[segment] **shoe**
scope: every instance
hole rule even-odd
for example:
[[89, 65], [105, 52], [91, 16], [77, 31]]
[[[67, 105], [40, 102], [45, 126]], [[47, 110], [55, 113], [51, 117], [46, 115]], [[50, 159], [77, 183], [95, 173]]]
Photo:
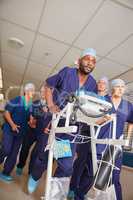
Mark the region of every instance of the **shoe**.
[[74, 195], [75, 197], [74, 191], [70, 190], [69, 191], [67, 197], [68, 200], [74, 200]]
[[12, 182], [13, 181], [13, 177], [8, 175], [6, 175], [2, 173], [0, 173], [0, 180], [5, 182], [8, 183]]
[[36, 189], [38, 185], [39, 181], [35, 181], [32, 177], [33, 176], [30, 176], [28, 182], [28, 191], [30, 194], [34, 192]]
[[17, 166], [16, 170], [16, 174], [17, 176], [21, 176], [23, 172], [23, 169], [22, 168], [18, 168]]

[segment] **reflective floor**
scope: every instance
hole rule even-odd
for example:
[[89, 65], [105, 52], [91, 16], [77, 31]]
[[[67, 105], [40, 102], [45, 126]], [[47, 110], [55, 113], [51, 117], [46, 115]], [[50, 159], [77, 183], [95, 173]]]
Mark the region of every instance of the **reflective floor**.
[[[13, 178], [14, 176], [14, 181], [11, 183], [4, 183], [0, 181], [0, 200], [40, 200], [42, 195], [43, 196], [44, 196], [45, 180], [45, 174], [43, 174], [42, 178], [40, 180], [39, 186], [36, 191], [31, 195], [32, 194], [28, 194], [27, 188], [28, 174], [28, 163], [27, 161], [27, 165], [24, 169], [22, 176], [17, 176], [15, 172], [15, 168], [12, 174]], [[2, 170], [2, 166], [0, 164], [0, 171]], [[29, 161], [29, 158], [28, 159]]]
[[[15, 173], [15, 169], [12, 175], [14, 176], [15, 180], [14, 182], [10, 183], [11, 184], [4, 183], [0, 181], [0, 200], [40, 200], [44, 193], [45, 183], [45, 174], [43, 174], [43, 176], [40, 181], [39, 187], [38, 188], [34, 194], [30, 195], [28, 194], [27, 189], [27, 178], [28, 180], [27, 173], [27, 167], [26, 167], [22, 176], [21, 177], [17, 177]], [[132, 187], [133, 183], [133, 169], [123, 167], [121, 175], [121, 180], [123, 191], [123, 200], [133, 200], [133, 191]]]
[[26, 169], [21, 177], [17, 177], [15, 174], [15, 170], [12, 175], [14, 176], [15, 180], [14, 182], [8, 184], [0, 181], [0, 199], [3, 200], [38, 200], [42, 199], [39, 197], [43, 196], [44, 192], [45, 183], [44, 181], [45, 179], [44, 174], [40, 181], [39, 187], [38, 188], [34, 194], [30, 195], [28, 194], [27, 189], [27, 178], [28, 180]]

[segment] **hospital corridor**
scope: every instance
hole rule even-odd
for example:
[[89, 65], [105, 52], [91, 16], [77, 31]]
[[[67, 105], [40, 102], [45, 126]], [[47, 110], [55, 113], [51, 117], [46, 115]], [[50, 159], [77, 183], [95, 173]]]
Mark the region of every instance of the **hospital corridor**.
[[0, 200], [133, 200], [133, 0], [0, 0]]

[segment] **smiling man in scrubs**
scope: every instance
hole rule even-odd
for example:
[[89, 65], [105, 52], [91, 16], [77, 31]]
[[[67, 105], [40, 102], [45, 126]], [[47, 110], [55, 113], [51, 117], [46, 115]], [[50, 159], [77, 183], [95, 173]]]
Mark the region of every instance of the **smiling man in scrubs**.
[[[95, 79], [92, 77], [91, 72], [94, 70], [96, 62], [96, 51], [93, 49], [89, 48], [85, 50], [84, 50], [81, 55], [78, 62], [78, 68], [76, 67], [65, 67], [60, 71], [57, 74], [50, 77], [46, 80], [46, 99], [49, 110], [53, 113], [59, 112], [59, 110], [63, 108], [67, 103], [67, 98], [66, 98], [69, 94], [74, 93], [80, 90], [84, 90], [93, 92], [97, 92], [97, 88]], [[63, 186], [64, 183], [68, 185], [70, 180], [70, 176], [72, 175], [73, 165], [73, 161], [75, 153], [75, 145], [70, 143], [72, 152], [72, 157], [62, 158], [57, 160], [57, 165], [58, 165], [54, 175], [58, 181]], [[30, 188], [32, 192], [36, 189], [37, 184], [36, 183], [39, 179], [41, 175], [37, 176], [37, 173], [32, 174], [29, 181], [28, 188]], [[60, 138], [64, 140], [70, 140], [70, 136], [69, 136], [65, 134], [60, 134]], [[60, 124], [62, 127], [65, 121], [61, 121]], [[65, 192], [67, 196], [68, 189], [68, 187]], [[32, 178], [32, 182], [30, 181]], [[62, 191], [58, 191], [56, 192], [60, 192]], [[35, 169], [38, 170], [38, 168]], [[56, 186], [55, 189], [57, 188]]]
[[[89, 179], [90, 183], [93, 177], [93, 176], [92, 168], [88, 166], [92, 166], [91, 146], [90, 144], [91, 143], [86, 143], [82, 144], [78, 144], [77, 147], [77, 157], [75, 161], [74, 162], [73, 171], [70, 184], [70, 190], [68, 196], [69, 199], [71, 199], [75, 197], [76, 200], [84, 197], [84, 192], [86, 192], [82, 189], [81, 191], [80, 187], [85, 188], [86, 188], [89, 183], [88, 180]], [[97, 82], [97, 92], [99, 96], [100, 99], [107, 100], [108, 98], [108, 93], [109, 85], [108, 78], [105, 76], [104, 76], [100, 78], [99, 79]], [[86, 136], [88, 136], [88, 132], [89, 128], [88, 126], [87, 129], [82, 133]], [[91, 173], [92, 175], [90, 175]]]

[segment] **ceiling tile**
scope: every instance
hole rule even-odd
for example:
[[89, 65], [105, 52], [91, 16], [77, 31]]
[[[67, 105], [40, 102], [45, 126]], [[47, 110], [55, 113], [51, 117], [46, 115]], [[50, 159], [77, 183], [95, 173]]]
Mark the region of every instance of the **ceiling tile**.
[[125, 73], [119, 76], [119, 78], [124, 80], [124, 81], [128, 83], [128, 82], [132, 82], [133, 80], [133, 69], [131, 70], [129, 70]]
[[[128, 89], [128, 91], [132, 91], [132, 98], [133, 96], [133, 81], [131, 82], [126, 85]], [[133, 101], [133, 98], [132, 99]]]
[[3, 0], [1, 1], [0, 2], [0, 17], [7, 20], [11, 21], [18, 24], [22, 25], [31, 29], [34, 30], [37, 28], [37, 24], [38, 24], [42, 9], [43, 5], [43, 4], [45, 0], [9, 0]]
[[[75, 65], [77, 62], [81, 54], [82, 50], [77, 49], [79, 48], [74, 48], [74, 47], [70, 49], [61, 61], [57, 66], [52, 72], [53, 74], [56, 73], [61, 69], [66, 66], [71, 66], [71, 67], [75, 66]], [[100, 59], [97, 55], [97, 61]]]
[[32, 60], [37, 62], [46, 66], [51, 66], [51, 67], [57, 64], [61, 58], [65, 53], [69, 47], [68, 46], [64, 44], [40, 35], [39, 34], [35, 42], [32, 53], [31, 58]]
[[6, 80], [4, 84], [4, 87], [5, 93], [6, 91], [9, 87], [15, 85], [10, 81]]
[[4, 86], [4, 92], [6, 100], [8, 100], [14, 98], [19, 95], [20, 95], [20, 85], [17, 84], [17, 85], [9, 81], [10, 82], [6, 82]]
[[[8, 98], [8, 95], [10, 95], [10, 91], [12, 90], [16, 90], [16, 84], [10, 81], [6, 80], [4, 84], [4, 92], [7, 98]], [[19, 85], [18, 84], [18, 86], [19, 86]]]
[[28, 78], [24, 79], [23, 84], [24, 85], [27, 83], [31, 82], [35, 85], [36, 95], [37, 95], [41, 86], [42, 81], [37, 80], [33, 79], [32, 78], [32, 82], [30, 77], [26, 77]]
[[50, 68], [46, 66], [42, 65], [32, 62], [30, 62], [27, 69], [24, 79], [27, 80], [29, 80], [31, 83], [33, 79], [34, 80], [40, 82], [44, 81], [46, 77], [47, 77], [49, 72], [50, 72], [51, 68]]
[[98, 6], [102, 1], [102, 0], [77, 0], [53, 0], [48, 0], [46, 8], [42, 20], [39, 31], [43, 33], [59, 40], [71, 43], [79, 33], [88, 21]]
[[117, 2], [123, 5], [133, 9], [133, 1], [131, 0], [114, 0]]
[[76, 61], [77, 61], [80, 56], [81, 52], [82, 51], [76, 48], [71, 48], [67, 53], [65, 56], [57, 66], [54, 70], [53, 73], [56, 73], [61, 69], [66, 66], [74, 66]]
[[22, 77], [21, 73], [17, 72], [13, 72], [12, 70], [5, 70], [4, 68], [3, 72], [4, 78], [4, 83], [7, 79], [8, 80], [12, 81], [10, 82], [17, 86], [21, 84], [21, 81]]
[[133, 82], [130, 82], [130, 83], [126, 85], [126, 87], [125, 96], [127, 100], [133, 103]]
[[[2, 51], [5, 52], [11, 53], [17, 55], [24, 57], [28, 57], [29, 53], [31, 49], [34, 36], [34, 33], [25, 29], [21, 28], [18, 26], [8, 23], [7, 23], [3, 21], [2, 26], [2, 30], [1, 41]], [[10, 47], [9, 42], [8, 44], [8, 39], [14, 37], [15, 37], [23, 41], [24, 43], [24, 47], [18, 49]]]
[[120, 65], [111, 61], [106, 59], [103, 59], [97, 63], [96, 66], [96, 67], [93, 73], [96, 79], [98, 79], [102, 76], [106, 76], [110, 79], [111, 79], [129, 69], [128, 67]]
[[24, 72], [26, 63], [26, 59], [12, 55], [11, 55], [4, 53], [2, 55], [2, 65], [3, 69], [9, 71], [7, 70], [14, 72], [12, 73], [16, 73], [16, 72], [22, 75]]
[[131, 37], [121, 45], [110, 53], [108, 56], [108, 58], [110, 58], [114, 60], [119, 62], [120, 63], [124, 64], [125, 65], [129, 65], [127, 66], [133, 67], [133, 54], [132, 50], [133, 46], [133, 36]]
[[74, 45], [79, 47], [82, 48], [92, 47], [96, 49], [99, 55], [103, 55], [102, 56], [106, 54], [123, 40], [130, 34], [133, 33], [133, 13], [132, 11], [117, 4], [111, 1], [105, 1], [105, 2], [101, 8], [88, 26], [75, 43]]
[[2, 21], [0, 19], [0, 37], [1, 39], [2, 27]]

